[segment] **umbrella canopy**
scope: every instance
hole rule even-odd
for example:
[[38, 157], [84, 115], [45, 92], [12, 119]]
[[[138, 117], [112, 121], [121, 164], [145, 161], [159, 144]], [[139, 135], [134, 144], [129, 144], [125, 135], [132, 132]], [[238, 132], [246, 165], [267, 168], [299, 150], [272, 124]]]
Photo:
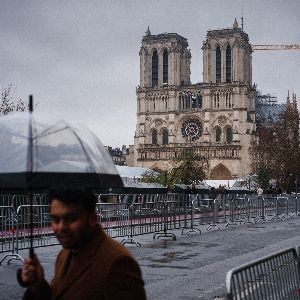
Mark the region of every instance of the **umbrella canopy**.
[[71, 124], [59, 118], [49, 115], [21, 112], [17, 112], [0, 118], [0, 189], [42, 189], [52, 187], [92, 188], [98, 190], [106, 190], [123, 187], [122, 182], [118, 172], [106, 150], [96, 136], [86, 128]]

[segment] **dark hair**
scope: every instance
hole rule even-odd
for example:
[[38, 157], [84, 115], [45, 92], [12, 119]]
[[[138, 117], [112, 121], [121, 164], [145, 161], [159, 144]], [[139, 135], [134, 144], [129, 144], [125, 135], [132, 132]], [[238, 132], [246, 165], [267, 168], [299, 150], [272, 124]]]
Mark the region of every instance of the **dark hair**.
[[74, 204], [79, 206], [84, 209], [89, 213], [91, 213], [95, 212], [97, 198], [94, 194], [89, 191], [78, 189], [73, 189], [67, 188], [65, 189], [51, 189], [48, 194], [50, 203], [51, 205], [52, 200], [56, 199], [65, 204]]

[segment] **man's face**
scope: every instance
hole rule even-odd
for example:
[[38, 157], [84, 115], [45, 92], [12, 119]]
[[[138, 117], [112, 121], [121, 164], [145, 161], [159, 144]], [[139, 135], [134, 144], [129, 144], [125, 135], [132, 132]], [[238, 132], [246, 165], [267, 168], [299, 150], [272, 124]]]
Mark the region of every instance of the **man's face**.
[[89, 239], [91, 233], [96, 224], [96, 218], [94, 214], [90, 214], [85, 210], [79, 206], [74, 204], [65, 204], [57, 199], [53, 199], [51, 205], [52, 228], [58, 240], [64, 248], [68, 249], [77, 250], [85, 244]]

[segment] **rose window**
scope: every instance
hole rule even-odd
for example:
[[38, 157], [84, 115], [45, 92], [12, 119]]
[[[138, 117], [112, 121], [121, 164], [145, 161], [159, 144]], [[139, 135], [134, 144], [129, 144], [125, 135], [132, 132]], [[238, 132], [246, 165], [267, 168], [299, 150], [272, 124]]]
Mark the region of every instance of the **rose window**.
[[181, 133], [182, 131], [182, 136], [189, 141], [193, 142], [200, 138], [202, 134], [203, 130], [203, 128], [202, 123], [197, 119], [193, 118], [186, 121], [182, 124]]

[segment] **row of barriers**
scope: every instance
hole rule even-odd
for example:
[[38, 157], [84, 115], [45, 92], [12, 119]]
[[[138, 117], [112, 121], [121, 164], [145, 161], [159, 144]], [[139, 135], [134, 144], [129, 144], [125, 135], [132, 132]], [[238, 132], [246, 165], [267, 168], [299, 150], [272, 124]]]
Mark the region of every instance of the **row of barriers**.
[[300, 290], [299, 251], [294, 248], [290, 248], [276, 253], [235, 268], [229, 271], [226, 276], [227, 299], [230, 300], [262, 300], [260, 299], [269, 300], [278, 299], [295, 300], [300, 298], [299, 290]]
[[[113, 238], [122, 238], [121, 244], [129, 244], [141, 245], [137, 240], [139, 235], [153, 234], [153, 239], [164, 238], [170, 238], [176, 241], [175, 229], [179, 229], [182, 235], [187, 234], [201, 234], [200, 225], [205, 225], [205, 230], [220, 229], [221, 224], [227, 226], [266, 221], [280, 220], [298, 215], [299, 199], [295, 195], [272, 197], [265, 197], [238, 195], [234, 198], [213, 199], [205, 198], [201, 195], [193, 194], [164, 194], [142, 195], [133, 194], [115, 195], [99, 195], [96, 210], [99, 221], [106, 232]], [[0, 266], [7, 257], [8, 262], [13, 259], [22, 259], [18, 251], [30, 248], [30, 207], [27, 195], [2, 195], [0, 203], [5, 204], [0, 206], [0, 253], [6, 254], [0, 261]], [[33, 209], [33, 247], [44, 247], [59, 244], [52, 233], [51, 224], [50, 208], [45, 195], [35, 195]], [[115, 203], [102, 203], [103, 199], [107, 200], [109, 196]]]

